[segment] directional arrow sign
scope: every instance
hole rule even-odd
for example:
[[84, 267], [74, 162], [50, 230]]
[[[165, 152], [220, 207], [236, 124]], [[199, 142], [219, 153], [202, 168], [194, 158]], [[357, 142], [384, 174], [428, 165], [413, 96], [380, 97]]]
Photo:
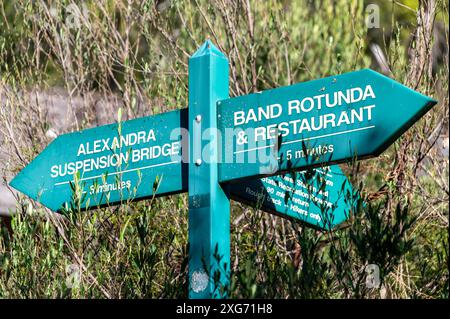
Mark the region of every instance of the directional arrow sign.
[[[219, 181], [226, 181], [267, 174], [267, 169], [260, 170], [270, 164], [272, 174], [293, 170], [299, 170], [320, 165], [341, 162], [354, 158], [362, 159], [379, 155], [433, 106], [437, 102], [430, 98], [412, 90], [393, 80], [369, 69], [358, 71], [243, 96], [223, 100], [218, 102], [219, 131], [226, 132], [231, 130], [232, 134], [222, 133], [222, 156], [224, 160], [219, 172]], [[279, 163], [270, 163], [275, 156]]]
[[11, 181], [11, 186], [53, 210], [60, 211], [66, 203], [71, 202], [81, 208], [92, 208], [119, 203], [123, 201], [146, 198], [155, 195], [165, 195], [187, 190], [187, 170], [182, 162], [183, 133], [187, 127], [187, 108], [162, 114], [127, 121], [63, 135], [58, 137]]
[[229, 191], [232, 198], [253, 205], [261, 209], [280, 216], [303, 221], [316, 228], [328, 230], [345, 221], [349, 216], [351, 210], [355, 207], [358, 194], [353, 191], [351, 184], [338, 166], [334, 165], [329, 167], [319, 168], [308, 171], [275, 176], [229, 184]]
[[[323, 166], [356, 158], [377, 156], [437, 102], [371, 70], [363, 70], [235, 98], [228, 99], [228, 60], [208, 39], [189, 60], [189, 108], [62, 135], [55, 140], [13, 179], [10, 185], [56, 212], [66, 208], [95, 208], [149, 197], [189, 191], [189, 298], [225, 297], [230, 277], [229, 197], [258, 205], [265, 210], [287, 217], [301, 220], [317, 228], [329, 229], [345, 220], [353, 206], [354, 194], [350, 184], [336, 165], [328, 169]], [[281, 175], [286, 175], [256, 179], [263, 175]], [[246, 179], [237, 184], [237, 179]], [[294, 172], [309, 169], [301, 173]]]

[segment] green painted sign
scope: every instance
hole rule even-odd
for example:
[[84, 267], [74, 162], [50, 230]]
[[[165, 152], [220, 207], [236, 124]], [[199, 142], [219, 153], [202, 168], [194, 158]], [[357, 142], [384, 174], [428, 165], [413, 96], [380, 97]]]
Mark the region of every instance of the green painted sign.
[[359, 197], [358, 193], [353, 190], [352, 185], [338, 166], [334, 165], [329, 167], [318, 168], [303, 172], [298, 172], [252, 180], [248, 180], [229, 185], [230, 198], [245, 202], [258, 208], [283, 217], [302, 221], [315, 228], [329, 230], [348, 219], [351, 210], [355, 208], [356, 201]]
[[[182, 162], [183, 147], [188, 142], [181, 137], [188, 132], [188, 108], [166, 113], [99, 127], [78, 132], [62, 135], [57, 138], [13, 179], [10, 185], [52, 210], [59, 211], [67, 205], [78, 205], [83, 209], [96, 208], [128, 201], [139, 200], [151, 197], [184, 192], [188, 191], [188, 162]], [[275, 177], [244, 181], [227, 188], [232, 198], [252, 204], [258, 204], [258, 198], [250, 196], [260, 192], [263, 186], [263, 194], [274, 188], [274, 183], [280, 185], [274, 194], [267, 196], [261, 207], [266, 211], [305, 222], [315, 227], [324, 228], [322, 216], [320, 223], [316, 220], [320, 210], [318, 204], [313, 201], [310, 205], [311, 218], [298, 212], [307, 211], [307, 207], [289, 205], [292, 209], [286, 208], [276, 196], [291, 186], [287, 181], [288, 176]], [[343, 212], [349, 205], [335, 199], [345, 178], [337, 166], [338, 175], [343, 178], [336, 181], [328, 175], [326, 188], [332, 196], [330, 200], [336, 215], [333, 226], [343, 221]], [[207, 120], [203, 117], [201, 123], [193, 122], [193, 131]], [[297, 186], [305, 174], [297, 173]], [[195, 158], [191, 158], [191, 162], [196, 168]], [[298, 202], [295, 193], [291, 201]], [[308, 183], [315, 183], [311, 178]], [[347, 180], [346, 187], [351, 187]], [[330, 187], [330, 183], [337, 186]], [[314, 186], [319, 189], [319, 185]]]
[[184, 109], [85, 130], [59, 136], [12, 180], [10, 185], [45, 206], [55, 211], [59, 211], [67, 205], [74, 204], [83, 209], [112, 205], [127, 201], [147, 198], [155, 195], [160, 196], [187, 190], [187, 171], [182, 163], [183, 132], [187, 126], [187, 110]]
[[222, 133], [221, 145], [222, 149], [223, 163], [220, 167], [220, 182], [277, 173], [293, 170], [301, 170], [311, 167], [332, 164], [354, 159], [360, 159], [377, 156], [390, 145], [432, 107], [437, 102], [430, 98], [412, 90], [389, 78], [369, 69], [339, 75], [224, 100], [218, 103], [219, 129]]

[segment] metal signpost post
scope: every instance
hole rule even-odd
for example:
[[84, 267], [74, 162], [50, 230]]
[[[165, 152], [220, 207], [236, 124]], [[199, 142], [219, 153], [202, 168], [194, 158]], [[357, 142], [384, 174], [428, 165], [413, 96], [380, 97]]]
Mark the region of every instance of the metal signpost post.
[[91, 209], [152, 197], [185, 192], [189, 192], [189, 298], [226, 298], [228, 294], [230, 271], [230, 198], [245, 202], [277, 215], [301, 221], [312, 227], [329, 230], [347, 219], [354, 206], [349, 197], [356, 199], [357, 195], [339, 167], [331, 164], [376, 156], [382, 152], [434, 105], [435, 101], [371, 70], [363, 70], [234, 98], [228, 98], [228, 59], [208, 39], [189, 60], [189, 108], [61, 135], [56, 139], [12, 180], [10, 185], [52, 210]]
[[189, 118], [190, 132], [189, 193], [189, 298], [200, 298], [224, 297], [228, 286], [230, 263], [230, 203], [227, 195], [219, 184], [218, 176], [217, 121], [217, 114], [216, 101], [228, 98], [228, 59], [215, 47], [208, 41], [189, 59]]

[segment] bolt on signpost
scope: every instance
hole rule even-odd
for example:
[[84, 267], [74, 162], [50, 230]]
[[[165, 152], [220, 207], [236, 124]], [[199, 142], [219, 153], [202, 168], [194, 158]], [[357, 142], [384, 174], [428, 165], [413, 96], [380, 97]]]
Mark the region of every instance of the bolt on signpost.
[[[189, 298], [228, 298], [230, 272], [230, 198], [251, 204], [258, 204], [264, 211], [303, 222], [309, 226], [328, 231], [346, 220], [354, 208], [346, 196], [355, 196], [352, 186], [336, 163], [378, 156], [437, 102], [371, 70], [362, 70], [233, 98], [228, 97], [228, 59], [208, 39], [189, 60], [189, 108], [66, 134], [58, 137], [11, 181], [10, 185], [54, 211], [70, 210], [74, 208], [91, 209], [159, 196], [189, 192]], [[184, 133], [189, 130], [189, 147]], [[233, 134], [227, 135], [227, 129], [232, 129]]]

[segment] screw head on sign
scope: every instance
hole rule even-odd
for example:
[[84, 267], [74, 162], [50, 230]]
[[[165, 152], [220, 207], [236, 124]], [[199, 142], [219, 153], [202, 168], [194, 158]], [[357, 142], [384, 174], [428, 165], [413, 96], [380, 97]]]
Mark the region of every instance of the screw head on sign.
[[195, 163], [196, 163], [197, 166], [200, 166], [202, 164], [202, 160], [201, 159], [197, 159]]
[[202, 115], [197, 115], [195, 118], [195, 119], [197, 123], [201, 122], [202, 117], [200, 116]]

